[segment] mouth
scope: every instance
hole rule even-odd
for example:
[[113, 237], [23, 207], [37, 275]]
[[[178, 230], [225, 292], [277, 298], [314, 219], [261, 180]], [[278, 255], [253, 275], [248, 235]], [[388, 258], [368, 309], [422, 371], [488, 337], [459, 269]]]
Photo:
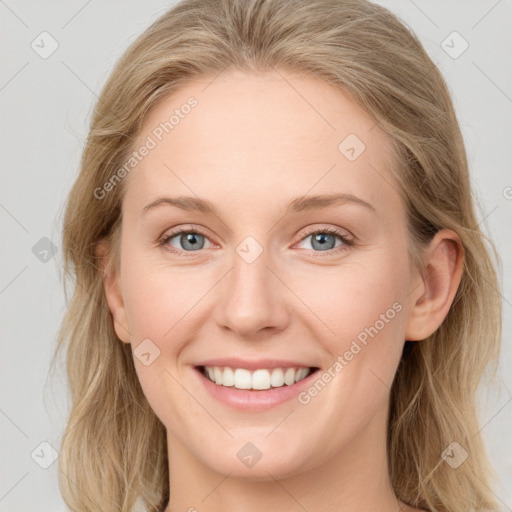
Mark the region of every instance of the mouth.
[[204, 377], [218, 386], [239, 390], [252, 391], [258, 392], [292, 386], [308, 377], [319, 370], [319, 367], [289, 367], [259, 368], [254, 370], [250, 370], [246, 368], [237, 368], [226, 366], [209, 366], [199, 365], [194, 368]]

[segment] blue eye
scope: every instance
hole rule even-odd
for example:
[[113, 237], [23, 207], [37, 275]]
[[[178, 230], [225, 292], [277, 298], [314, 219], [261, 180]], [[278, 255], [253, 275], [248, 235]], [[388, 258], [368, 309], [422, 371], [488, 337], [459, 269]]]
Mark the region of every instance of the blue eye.
[[[204, 248], [206, 240], [210, 243], [206, 235], [194, 229], [195, 230], [180, 230], [167, 234], [160, 240], [159, 245], [165, 246], [167, 250], [174, 253], [199, 251]], [[328, 228], [318, 229], [307, 234], [301, 239], [301, 242], [312, 237], [311, 245], [314, 252], [336, 252], [340, 250], [345, 250], [350, 246], [354, 244], [354, 241], [348, 238], [335, 228], [327, 227]], [[177, 240], [178, 247], [169, 243], [175, 239]], [[342, 243], [336, 246], [336, 237]]]
[[[350, 240], [337, 230], [333, 228], [324, 228], [310, 233], [301, 240], [305, 240], [312, 237], [311, 246], [319, 251], [330, 251], [334, 249], [344, 249], [348, 246], [352, 245], [352, 241]], [[335, 246], [336, 242], [336, 237], [343, 243], [338, 246]]]
[[173, 238], [178, 238], [178, 243], [182, 247], [178, 247], [178, 249], [184, 249], [186, 252], [199, 250], [203, 248], [205, 240], [207, 240], [206, 236], [202, 234], [195, 231], [187, 231], [183, 230], [176, 233], [172, 233], [165, 237], [161, 242], [162, 245], [167, 245]]

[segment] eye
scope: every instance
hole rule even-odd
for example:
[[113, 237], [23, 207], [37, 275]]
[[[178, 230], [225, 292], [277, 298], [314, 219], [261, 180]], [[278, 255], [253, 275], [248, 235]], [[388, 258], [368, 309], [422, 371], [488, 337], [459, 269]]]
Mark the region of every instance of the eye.
[[[194, 252], [204, 248], [205, 240], [209, 240], [206, 235], [195, 229], [191, 230], [186, 230], [182, 229], [174, 232], [168, 233], [159, 241], [159, 245], [164, 246], [172, 252], [178, 252], [182, 251], [187, 252]], [[174, 243], [170, 243], [175, 239]]]
[[[345, 250], [354, 243], [353, 240], [349, 239], [344, 233], [335, 228], [327, 227], [326, 228], [318, 229], [307, 234], [301, 241], [306, 240], [311, 237], [311, 247], [316, 252], [337, 250], [335, 252], [339, 250]], [[337, 237], [342, 243], [337, 246], [335, 246]]]

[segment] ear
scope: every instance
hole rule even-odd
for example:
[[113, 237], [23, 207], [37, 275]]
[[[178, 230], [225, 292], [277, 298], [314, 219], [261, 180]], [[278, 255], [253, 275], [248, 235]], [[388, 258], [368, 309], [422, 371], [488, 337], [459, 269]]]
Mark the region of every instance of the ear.
[[424, 270], [418, 284], [414, 284], [409, 294], [410, 300], [410, 311], [406, 326], [405, 339], [409, 341], [417, 341], [425, 339], [437, 330], [447, 315], [451, 306], [462, 277], [464, 254], [463, 245], [458, 235], [452, 230], [444, 229], [435, 234], [425, 253], [424, 260]]
[[96, 255], [98, 258], [99, 265], [102, 276], [104, 290], [109, 309], [112, 316], [114, 328], [117, 335], [120, 340], [126, 343], [130, 343], [130, 337], [125, 309], [120, 287], [119, 280], [109, 253], [107, 240], [102, 239], [96, 247]]

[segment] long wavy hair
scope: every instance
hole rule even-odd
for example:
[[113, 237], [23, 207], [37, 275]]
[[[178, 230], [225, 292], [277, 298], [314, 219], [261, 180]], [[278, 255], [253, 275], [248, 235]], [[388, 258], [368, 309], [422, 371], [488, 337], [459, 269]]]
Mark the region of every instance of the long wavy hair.
[[[129, 46], [114, 68], [95, 105], [79, 173], [66, 202], [62, 236], [64, 292], [68, 306], [59, 331], [51, 369], [64, 349], [72, 403], [60, 449], [59, 482], [64, 500], [71, 510], [82, 512], [116, 511], [131, 512], [139, 505], [150, 511], [162, 511], [170, 497], [165, 427], [150, 408], [136, 374], [130, 346], [117, 339], [104, 291], [97, 249], [100, 240], [108, 241], [110, 264], [118, 266], [123, 180], [100, 200], [97, 192], [126, 162], [146, 114], [165, 97], [194, 77], [219, 74], [229, 67], [244, 70], [285, 70], [319, 78], [342, 89], [392, 137], [397, 163], [395, 171], [407, 213], [409, 254], [414, 265], [422, 269], [421, 252], [439, 229], [448, 228], [460, 235], [465, 255], [462, 278], [450, 311], [441, 326], [424, 341], [406, 342], [392, 387], [387, 432], [387, 450], [390, 476], [396, 496], [412, 506], [438, 512], [498, 509], [490, 487], [496, 478], [479, 431], [478, 389], [485, 375], [496, 380], [502, 327], [498, 274], [501, 262], [491, 239], [482, 232], [474, 210], [479, 204], [472, 191], [465, 148], [450, 95], [443, 77], [413, 32], [389, 10], [365, 0], [183, 0], [166, 12]], [[454, 441], [470, 454], [456, 470], [452, 468], [441, 454]], [[73, 292], [70, 301], [65, 286], [71, 280]]]

